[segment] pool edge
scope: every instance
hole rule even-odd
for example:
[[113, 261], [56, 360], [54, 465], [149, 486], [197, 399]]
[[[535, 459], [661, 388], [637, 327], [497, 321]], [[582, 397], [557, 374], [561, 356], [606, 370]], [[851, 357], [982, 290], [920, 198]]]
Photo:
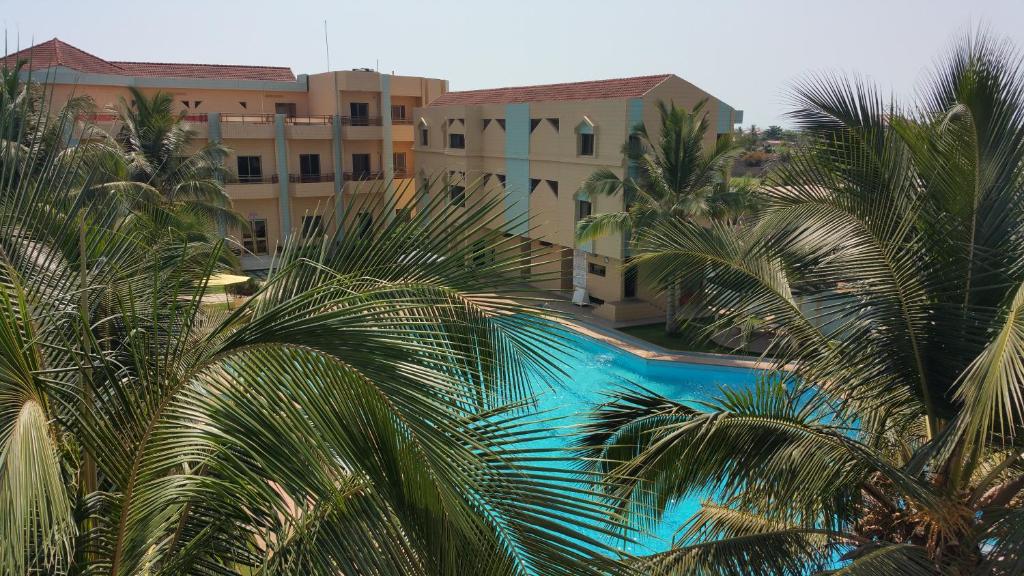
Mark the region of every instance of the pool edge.
[[691, 352], [671, 350], [615, 330], [578, 319], [570, 319], [563, 317], [554, 317], [550, 319], [576, 332], [614, 347], [645, 361], [666, 362], [680, 362], [738, 368], [765, 370], [773, 368], [777, 365], [770, 359], [752, 356], [733, 355], [702, 352]]

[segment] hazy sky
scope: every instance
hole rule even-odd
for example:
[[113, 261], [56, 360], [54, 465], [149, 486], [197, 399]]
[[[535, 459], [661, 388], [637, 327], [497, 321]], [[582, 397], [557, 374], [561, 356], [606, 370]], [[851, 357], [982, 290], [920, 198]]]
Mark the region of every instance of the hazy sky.
[[327, 20], [333, 69], [379, 65], [381, 71], [446, 78], [453, 90], [593, 79], [674, 72], [745, 112], [745, 124], [785, 124], [788, 84], [811, 71], [833, 70], [860, 73], [891, 90], [908, 96], [956, 34], [981, 24], [1024, 47], [1024, 0], [505, 0], [381, 1], [323, 0], [177, 0], [163, 1], [63, 0], [0, 0], [0, 22], [7, 29], [9, 47], [57, 37], [105, 59], [279, 65], [290, 66], [295, 73], [314, 73], [326, 70], [323, 21]]

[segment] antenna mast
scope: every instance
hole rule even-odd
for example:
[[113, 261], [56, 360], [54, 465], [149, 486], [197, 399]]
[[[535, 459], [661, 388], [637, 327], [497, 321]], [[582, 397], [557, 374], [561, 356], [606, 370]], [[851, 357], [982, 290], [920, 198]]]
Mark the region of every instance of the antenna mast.
[[324, 23], [324, 34], [326, 57], [327, 71], [331, 71], [330, 62], [330, 56], [328, 34], [327, 25], [327, 21], [325, 18]]

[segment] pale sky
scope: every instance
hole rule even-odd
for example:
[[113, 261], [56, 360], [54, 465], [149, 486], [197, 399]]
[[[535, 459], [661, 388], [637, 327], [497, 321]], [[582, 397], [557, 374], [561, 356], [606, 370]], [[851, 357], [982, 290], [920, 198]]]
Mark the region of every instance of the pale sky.
[[326, 69], [323, 20], [327, 19], [332, 69], [379, 66], [380, 71], [445, 78], [454, 90], [598, 79], [660, 73], [675, 73], [745, 112], [745, 125], [786, 124], [788, 85], [810, 72], [832, 70], [862, 74], [896, 94], [909, 95], [958, 33], [982, 25], [1024, 47], [1024, 0], [444, 0], [333, 0], [172, 0], [166, 1], [62, 0], [0, 0], [0, 23], [7, 31], [9, 49], [56, 37], [104, 59], [290, 66], [295, 73], [319, 73]]

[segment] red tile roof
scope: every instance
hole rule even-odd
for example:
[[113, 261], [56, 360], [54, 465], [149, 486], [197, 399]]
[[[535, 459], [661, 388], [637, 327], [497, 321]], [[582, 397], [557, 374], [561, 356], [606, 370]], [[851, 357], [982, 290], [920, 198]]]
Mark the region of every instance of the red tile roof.
[[580, 82], [451, 92], [446, 93], [431, 102], [430, 106], [497, 104], [574, 100], [615, 99], [641, 97], [672, 75], [666, 74], [658, 75]]
[[202, 64], [164, 63], [132, 62], [112, 61], [111, 63], [125, 70], [126, 74], [134, 76], [199, 78], [247, 80], [282, 81], [294, 81], [295, 77], [290, 68], [284, 67], [237, 65]]
[[85, 52], [58, 39], [54, 39], [20, 51], [1, 59], [0, 64], [12, 68], [19, 59], [27, 60], [26, 69], [37, 70], [60, 66], [82, 72], [123, 76], [161, 77], [269, 81], [295, 81], [295, 77], [290, 68], [282, 67], [236, 65], [159, 63], [107, 61]]
[[18, 60], [26, 60], [25, 69], [34, 70], [50, 68], [56, 66], [62, 66], [83, 72], [91, 73], [123, 75], [124, 71], [111, 63], [54, 38], [53, 39], [20, 51], [3, 58], [0, 64], [12, 68]]

